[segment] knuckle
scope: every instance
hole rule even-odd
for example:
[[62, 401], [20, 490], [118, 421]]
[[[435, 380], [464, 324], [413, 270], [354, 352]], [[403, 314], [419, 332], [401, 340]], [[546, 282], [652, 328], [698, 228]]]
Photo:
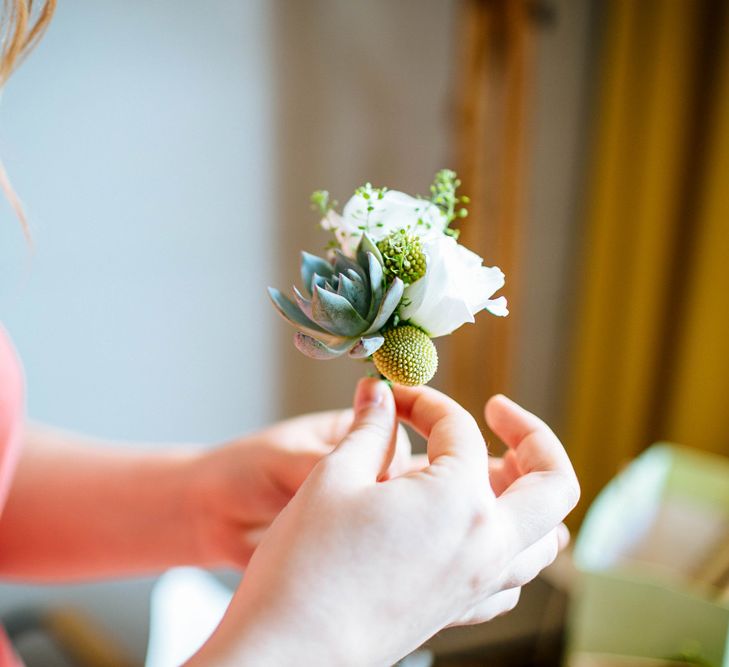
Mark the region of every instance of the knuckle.
[[498, 565], [507, 557], [504, 542], [497, 529], [497, 518], [491, 505], [480, 500], [470, 501], [463, 511], [465, 519], [465, 538], [478, 549], [481, 562], [483, 562], [485, 553], [490, 564]]
[[579, 501], [581, 493], [581, 489], [575, 474], [571, 472], [562, 475], [561, 480], [564, 501], [567, 508], [566, 514], [575, 508]]
[[484, 503], [476, 500], [473, 507], [471, 509], [471, 518], [469, 531], [473, 533], [479, 533], [486, 530], [490, 523], [492, 514], [489, 507]]
[[480, 596], [487, 590], [489, 581], [482, 569], [476, 569], [469, 579], [469, 588], [471, 592], [477, 596]]
[[556, 533], [553, 532], [552, 536], [551, 536], [545, 549], [544, 559], [539, 570], [540, 571], [553, 563], [557, 557], [559, 552], [559, 542]]
[[509, 600], [506, 606], [505, 613], [513, 610], [518, 604], [520, 600], [521, 592], [521, 587], [516, 587], [518, 588], [512, 589], [514, 591], [511, 595]]
[[389, 438], [391, 434], [390, 424], [386, 424], [381, 420], [376, 418], [375, 416], [365, 415], [348, 437], [359, 439], [370, 439], [374, 438], [381, 439], [384, 437]]
[[569, 502], [570, 510], [574, 509], [578, 503], [581, 495], [581, 491], [579, 483], [575, 475], [571, 474], [568, 483], [568, 490], [567, 490]]
[[503, 592], [502, 594], [503, 598], [500, 602], [499, 606], [494, 615], [494, 617], [502, 616], [512, 611], [517, 605], [519, 601], [521, 593], [521, 587], [516, 587]]
[[525, 568], [517, 584], [522, 586], [533, 580], [547, 567], [555, 560], [559, 552], [559, 543], [556, 534], [551, 534], [545, 541], [539, 553], [534, 554], [529, 567]]
[[559, 540], [555, 530], [552, 536], [549, 546], [547, 557], [547, 565], [551, 564], [555, 560], [559, 553]]
[[501, 577], [499, 584], [499, 590], [509, 590], [523, 585], [528, 583], [528, 579], [525, 575], [511, 571], [513, 572], [508, 572]]
[[493, 558], [497, 571], [502, 572], [512, 564], [512, 555], [507, 546], [506, 542], [502, 540], [497, 540], [492, 546], [493, 554]]
[[505, 591], [513, 590], [525, 585], [534, 579], [537, 575], [541, 568], [537, 564], [531, 563], [521, 563], [517, 564], [512, 564], [506, 568], [500, 579], [499, 586], [500, 590]]
[[483, 622], [476, 610], [470, 610], [455, 618], [457, 619], [445, 627], [450, 627], [467, 626], [476, 623]]

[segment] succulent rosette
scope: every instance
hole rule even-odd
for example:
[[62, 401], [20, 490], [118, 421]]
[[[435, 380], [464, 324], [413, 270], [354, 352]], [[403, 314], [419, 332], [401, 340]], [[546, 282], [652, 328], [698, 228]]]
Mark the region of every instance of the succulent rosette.
[[331, 359], [347, 353], [352, 358], [367, 358], [383, 344], [385, 338], [381, 332], [400, 304], [404, 288], [403, 282], [397, 278], [387, 284], [384, 278], [383, 258], [374, 243], [365, 234], [359, 242], [354, 260], [335, 249], [332, 261], [302, 252], [301, 275], [304, 295], [294, 286], [295, 303], [275, 288], [269, 288], [269, 293], [279, 313], [298, 329], [294, 339], [295, 346], [303, 353], [315, 359]]
[[481, 258], [457, 242], [458, 232], [449, 227], [455, 219], [465, 217], [467, 198], [455, 195], [460, 182], [453, 171], [441, 170], [436, 176], [427, 199], [367, 184], [357, 189], [339, 214], [326, 191], [316, 191], [311, 199], [322, 215], [321, 226], [335, 235], [326, 258], [302, 252], [301, 271], [302, 291], [293, 287], [293, 300], [274, 288], [268, 290], [277, 311], [296, 328], [294, 344], [304, 354], [315, 359], [332, 359], [343, 355], [372, 361], [379, 372], [390, 381], [412, 386], [427, 383], [436, 372], [438, 363], [437, 351], [431, 339], [451, 333], [465, 323], [475, 321], [475, 314], [483, 309], [499, 317], [508, 315], [506, 297], [493, 295], [505, 285], [504, 273], [497, 267], [485, 267]]

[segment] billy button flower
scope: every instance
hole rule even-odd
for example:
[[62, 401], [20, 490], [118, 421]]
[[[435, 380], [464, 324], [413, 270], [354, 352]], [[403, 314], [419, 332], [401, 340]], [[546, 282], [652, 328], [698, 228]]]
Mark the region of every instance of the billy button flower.
[[384, 342], [372, 355], [373, 362], [378, 371], [386, 378], [392, 382], [407, 386], [416, 386], [425, 384], [431, 380], [437, 370], [438, 360], [436, 348], [427, 334], [416, 327], [407, 324], [383, 331]]

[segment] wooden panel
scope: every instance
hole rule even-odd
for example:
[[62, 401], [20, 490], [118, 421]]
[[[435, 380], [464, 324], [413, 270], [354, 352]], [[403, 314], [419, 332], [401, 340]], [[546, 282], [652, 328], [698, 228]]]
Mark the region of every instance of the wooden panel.
[[458, 169], [463, 181], [463, 191], [471, 197], [470, 214], [462, 226], [461, 243], [483, 256], [485, 265], [499, 265], [507, 276], [507, 284], [503, 292], [509, 300], [511, 313], [504, 321], [480, 315], [477, 326], [464, 326], [454, 334], [448, 342], [451, 352], [448, 391], [475, 415], [480, 415], [485, 398], [496, 392], [508, 393], [511, 387], [514, 346], [519, 317], [519, 273], [525, 181], [525, 153], [533, 62], [533, 25], [526, 3], [520, 1], [472, 0], [465, 3], [462, 20], [462, 50], [460, 58], [460, 95], [457, 115]]

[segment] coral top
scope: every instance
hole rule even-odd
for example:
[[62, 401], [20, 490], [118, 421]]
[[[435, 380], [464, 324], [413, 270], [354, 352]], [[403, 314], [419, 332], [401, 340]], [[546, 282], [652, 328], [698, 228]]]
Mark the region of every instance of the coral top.
[[[2, 518], [1, 513], [7, 499], [12, 479], [20, 453], [24, 411], [24, 383], [21, 367], [10, 340], [2, 326], [0, 324], [0, 522]], [[14, 653], [1, 626], [0, 627], [0, 667], [14, 667], [20, 663]]]
[[4, 507], [20, 452], [24, 405], [24, 382], [20, 364], [7, 334], [0, 324], [0, 513]]

